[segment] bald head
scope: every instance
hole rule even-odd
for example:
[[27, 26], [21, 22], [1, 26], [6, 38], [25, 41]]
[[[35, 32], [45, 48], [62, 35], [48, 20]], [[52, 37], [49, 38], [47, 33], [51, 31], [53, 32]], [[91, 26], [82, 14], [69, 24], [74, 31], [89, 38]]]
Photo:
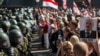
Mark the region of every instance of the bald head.
[[78, 42], [78, 43], [74, 45], [74, 49], [73, 49], [76, 56], [88, 56], [88, 47], [86, 43], [82, 42]]
[[79, 42], [79, 37], [75, 35], [74, 35], [70, 38], [70, 42], [74, 45]]

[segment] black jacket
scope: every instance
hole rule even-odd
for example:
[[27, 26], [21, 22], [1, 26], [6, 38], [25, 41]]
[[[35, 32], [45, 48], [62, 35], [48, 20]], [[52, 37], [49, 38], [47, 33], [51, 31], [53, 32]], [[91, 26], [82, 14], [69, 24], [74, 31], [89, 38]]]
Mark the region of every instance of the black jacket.
[[[85, 30], [81, 30], [83, 31], [80, 31], [80, 38], [87, 38], [85, 34]], [[91, 31], [91, 33], [89, 37], [90, 38], [96, 38], [96, 31]]]

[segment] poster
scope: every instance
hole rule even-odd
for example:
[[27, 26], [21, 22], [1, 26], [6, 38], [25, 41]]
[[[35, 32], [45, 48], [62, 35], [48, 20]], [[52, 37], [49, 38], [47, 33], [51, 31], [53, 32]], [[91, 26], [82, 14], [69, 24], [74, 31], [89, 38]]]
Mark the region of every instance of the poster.
[[97, 28], [97, 20], [93, 18], [89, 17], [83, 17], [82, 19], [81, 17], [80, 24], [80, 39], [84, 41], [96, 42], [96, 38]]

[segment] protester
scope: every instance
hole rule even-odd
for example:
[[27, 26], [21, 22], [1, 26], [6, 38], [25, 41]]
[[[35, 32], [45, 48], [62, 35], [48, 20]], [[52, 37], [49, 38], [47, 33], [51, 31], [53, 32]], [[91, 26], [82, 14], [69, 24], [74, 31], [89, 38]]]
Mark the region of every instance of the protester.
[[69, 41], [65, 41], [61, 43], [61, 45], [58, 50], [57, 55], [58, 56], [74, 56], [73, 50], [73, 46], [71, 42]]
[[[73, 11], [72, 12], [72, 8], [67, 8], [66, 10], [60, 9], [62, 10], [57, 9], [59, 10], [48, 8], [34, 8], [36, 9], [32, 8], [0, 8], [0, 28], [2, 28], [5, 33], [8, 34], [9, 34], [9, 31], [13, 29], [12, 28], [13, 26], [15, 30], [16, 29], [21, 30], [21, 33], [25, 36], [23, 37], [29, 41], [23, 41], [27, 49], [27, 50], [24, 50], [24, 54], [29, 49], [28, 46], [31, 44], [27, 44], [31, 42], [31, 40], [28, 40], [35, 36], [32, 35], [34, 34], [38, 34], [39, 38], [43, 41], [41, 41], [42, 45], [42, 48], [47, 49], [51, 48], [53, 53], [56, 54], [60, 51], [64, 53], [61, 54], [64, 56], [70, 56], [74, 53], [76, 54], [74, 55], [83, 56], [89, 56], [89, 55], [91, 56], [91, 54], [86, 54], [92, 52], [89, 50], [92, 50], [93, 51], [92, 55], [93, 54], [95, 53], [96, 56], [96, 53], [94, 52], [94, 47], [90, 44], [88, 44], [88, 47], [90, 47], [90, 49], [88, 49], [86, 44], [82, 42], [80, 42], [80, 38], [89, 38], [85, 35], [85, 31], [89, 30], [91, 34], [92, 35], [88, 37], [90, 38], [94, 38], [96, 37], [96, 33], [95, 32], [97, 31], [92, 31], [95, 33], [91, 33], [93, 32], [91, 31], [93, 26], [94, 26], [92, 21], [90, 19], [86, 21], [86, 26], [84, 26], [88, 29], [85, 29], [80, 32], [79, 33], [80, 25], [80, 19], [84, 17], [85, 18], [86, 16], [90, 16], [90, 18], [95, 18], [100, 15], [99, 11], [100, 9], [96, 10], [97, 8], [93, 9], [95, 8], [88, 9], [90, 8], [80, 8], [81, 14], [80, 16], [75, 15]], [[98, 35], [99, 37], [100, 31], [99, 33], [100, 23], [100, 19], [98, 19], [97, 29]], [[19, 26], [19, 23], [24, 24], [22, 25], [18, 28], [17, 25]], [[86, 7], [84, 3], [83, 1], [83, 6], [85, 6]], [[86, 14], [83, 13], [87, 12], [86, 13]], [[33, 30], [37, 29], [36, 30], [36, 31]], [[24, 49], [23, 47], [22, 49]], [[36, 33], [37, 32], [39, 33]]]
[[75, 35], [74, 35], [70, 38], [70, 42], [74, 45], [73, 46], [77, 43], [79, 42], [79, 37]]
[[89, 51], [89, 56], [98, 56], [93, 44], [94, 43], [89, 42], [87, 43]]
[[73, 46], [71, 42], [70, 41], [66, 41], [63, 43], [63, 47], [64, 53], [63, 51], [64, 55], [65, 56], [74, 56], [73, 51]]
[[74, 55], [77, 56], [89, 56], [89, 53], [87, 44], [83, 42], [77, 42], [79, 43], [75, 44], [73, 49], [74, 51]]

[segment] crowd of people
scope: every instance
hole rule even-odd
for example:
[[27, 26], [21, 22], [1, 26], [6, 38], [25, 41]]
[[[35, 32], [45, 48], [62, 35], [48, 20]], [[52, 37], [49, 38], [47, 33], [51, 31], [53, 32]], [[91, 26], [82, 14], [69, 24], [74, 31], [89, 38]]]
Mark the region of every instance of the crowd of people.
[[[95, 8], [81, 8], [80, 10], [81, 14], [80, 15], [76, 13], [75, 14], [71, 8], [67, 8], [65, 11], [64, 9], [58, 10], [50, 8], [36, 8], [34, 14], [34, 18], [36, 19], [39, 30], [39, 32], [38, 32], [40, 37], [42, 38], [42, 45], [43, 47], [49, 49], [47, 48], [51, 48], [53, 53], [54, 53], [58, 56], [98, 56], [98, 50], [97, 46], [98, 48], [97, 42], [92, 42], [88, 40], [79, 40], [82, 38], [91, 38], [96, 39], [100, 37], [99, 34], [100, 36], [99, 29], [100, 20], [99, 15], [100, 17], [99, 13], [99, 9]], [[82, 35], [80, 36], [80, 26], [86, 27], [87, 29], [87, 31], [91, 29], [92, 29], [93, 24], [91, 20], [92, 19], [93, 19], [97, 20], [96, 25], [97, 25], [96, 27], [97, 31], [96, 29], [95, 31], [92, 35], [92, 33], [90, 30], [91, 36], [85, 37], [86, 36], [89, 34], [86, 35], [82, 33], [81, 33]], [[85, 22], [87, 23], [83, 22], [87, 25], [86, 26], [84, 25], [80, 25], [81, 22], [80, 21], [81, 19], [85, 19], [84, 18], [89, 20]], [[87, 12], [84, 11], [88, 10], [87, 11]]]
[[80, 38], [81, 38], [80, 35], [80, 19], [85, 18], [84, 14], [82, 13], [86, 10], [88, 11], [89, 18], [96, 18], [97, 20], [97, 37], [100, 37], [100, 17], [99, 19], [100, 13], [100, 9], [94, 9], [96, 8], [88, 9], [83, 8], [81, 10], [80, 8], [81, 14], [79, 15], [73, 12], [74, 11], [70, 8], [57, 10], [52, 8], [32, 8], [28, 7], [30, 8], [0, 8], [0, 55], [5, 56], [3, 55], [14, 56], [31, 56], [30, 51], [30, 46], [31, 38], [34, 36], [31, 34], [37, 33], [41, 39], [41, 41], [42, 47], [47, 49], [51, 48], [53, 54], [54, 52], [55, 56], [98, 56], [98, 49], [96, 45], [94, 45], [94, 43], [87, 41], [81, 41]]

